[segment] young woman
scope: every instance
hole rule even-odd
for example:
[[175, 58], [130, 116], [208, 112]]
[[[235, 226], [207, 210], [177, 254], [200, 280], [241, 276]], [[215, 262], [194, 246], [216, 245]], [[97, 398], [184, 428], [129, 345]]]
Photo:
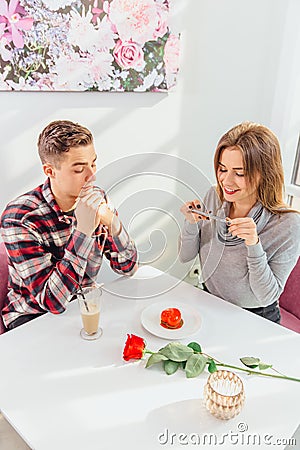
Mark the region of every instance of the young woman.
[[[298, 259], [300, 251], [300, 214], [286, 205], [283, 200], [284, 179], [279, 141], [267, 127], [249, 122], [237, 125], [230, 130], [220, 139], [215, 153], [214, 162], [217, 185], [208, 191], [202, 203], [197, 199], [185, 203], [180, 210], [186, 217], [180, 240], [179, 256], [182, 262], [190, 261], [199, 254], [203, 281], [207, 290], [213, 294], [262, 316], [275, 322], [281, 321], [278, 300], [288, 277]], [[225, 220], [209, 220], [190, 211], [197, 208], [200, 212], [209, 211]]]

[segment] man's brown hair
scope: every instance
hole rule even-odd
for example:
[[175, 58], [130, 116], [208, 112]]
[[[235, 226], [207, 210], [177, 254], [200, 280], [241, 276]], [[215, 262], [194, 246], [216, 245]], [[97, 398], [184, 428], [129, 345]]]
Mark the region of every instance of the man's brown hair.
[[38, 140], [38, 150], [40, 158], [43, 164], [48, 162], [59, 165], [65, 153], [69, 151], [70, 148], [88, 145], [93, 143], [93, 137], [90, 131], [86, 128], [76, 123], [66, 120], [61, 120], [57, 121], [54, 121], [47, 125], [40, 134]]

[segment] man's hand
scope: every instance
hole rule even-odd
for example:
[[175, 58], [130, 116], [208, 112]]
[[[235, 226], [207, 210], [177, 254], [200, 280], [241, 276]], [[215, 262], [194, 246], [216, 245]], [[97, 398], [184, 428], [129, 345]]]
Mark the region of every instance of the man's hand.
[[121, 230], [121, 224], [119, 219], [115, 213], [110, 209], [106, 202], [99, 204], [99, 206], [97, 212], [97, 219], [98, 224], [97, 226], [100, 224], [106, 225], [108, 228], [110, 233], [113, 237], [119, 234]]
[[87, 189], [83, 189], [78, 199], [75, 214], [77, 221], [77, 230], [91, 237], [97, 227], [101, 224], [107, 226], [111, 235], [114, 236], [118, 235], [121, 229], [121, 224], [117, 216], [108, 206], [103, 196], [103, 192], [92, 187]]

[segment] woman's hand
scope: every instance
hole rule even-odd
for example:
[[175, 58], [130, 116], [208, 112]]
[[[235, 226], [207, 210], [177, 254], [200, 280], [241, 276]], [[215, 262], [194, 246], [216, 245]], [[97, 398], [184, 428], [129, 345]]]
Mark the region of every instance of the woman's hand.
[[257, 244], [259, 240], [257, 232], [257, 228], [255, 223], [252, 218], [248, 217], [243, 217], [245, 218], [240, 218], [230, 219], [230, 225], [228, 230], [232, 235], [245, 240], [245, 244], [249, 246]]
[[186, 202], [180, 209], [181, 213], [185, 216], [185, 218], [189, 223], [193, 224], [198, 222], [203, 219], [203, 220], [207, 220], [207, 217], [202, 216], [191, 212], [191, 209], [201, 209], [201, 205], [199, 200], [197, 199], [194, 200], [190, 202]]

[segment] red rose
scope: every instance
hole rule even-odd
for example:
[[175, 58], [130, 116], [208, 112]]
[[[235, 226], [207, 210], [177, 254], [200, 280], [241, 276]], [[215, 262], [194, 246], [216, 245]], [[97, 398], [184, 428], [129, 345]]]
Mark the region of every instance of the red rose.
[[127, 334], [127, 338], [124, 349], [123, 354], [123, 358], [125, 361], [129, 361], [131, 359], [140, 359], [143, 357], [145, 346], [145, 342], [142, 338], [132, 334], [131, 335]]

